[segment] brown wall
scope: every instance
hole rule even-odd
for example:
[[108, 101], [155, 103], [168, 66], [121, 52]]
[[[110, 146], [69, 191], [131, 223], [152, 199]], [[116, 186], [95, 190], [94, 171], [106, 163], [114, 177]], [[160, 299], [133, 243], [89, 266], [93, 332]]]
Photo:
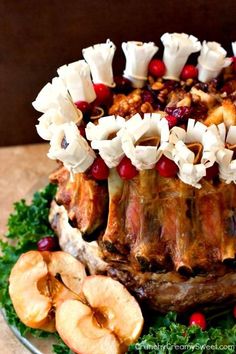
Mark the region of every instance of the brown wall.
[[164, 0], [149, 1], [129, 0], [123, 1], [99, 0], [0, 0], [1, 19], [0, 24], [0, 90], [1, 98], [0, 105], [1, 109], [0, 124], [0, 145], [6, 145], [36, 142], [40, 141], [34, 127], [39, 114], [33, 110], [31, 103], [43, 85], [56, 75], [56, 70], [60, 65], [80, 59], [82, 48], [109, 38], [115, 42], [117, 46], [116, 59], [115, 57], [116, 72], [122, 70], [124, 62], [120, 46], [121, 41], [133, 40], [154, 41], [160, 46], [159, 55], [161, 51], [160, 36], [165, 32], [184, 32], [195, 35], [201, 40], [205, 39], [220, 41], [231, 54], [230, 42], [236, 39], [236, 0], [184, 0]]

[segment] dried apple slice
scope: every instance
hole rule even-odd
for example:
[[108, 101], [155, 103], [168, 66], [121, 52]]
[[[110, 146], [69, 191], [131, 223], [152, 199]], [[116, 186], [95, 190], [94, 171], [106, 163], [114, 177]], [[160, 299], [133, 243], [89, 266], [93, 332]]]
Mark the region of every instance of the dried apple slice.
[[106, 320], [104, 326], [114, 333], [119, 338], [120, 342], [128, 346], [129, 345], [137, 340], [141, 333], [143, 325], [143, 317], [139, 305], [135, 299], [122, 284], [109, 277], [100, 275], [96, 276], [90, 276], [85, 279], [83, 286], [83, 293], [89, 305], [104, 316]]
[[56, 311], [56, 327], [59, 334], [62, 339], [75, 353], [98, 354], [110, 353], [115, 354], [120, 354], [120, 345], [116, 337], [108, 329], [100, 327], [90, 307], [79, 301], [73, 300], [67, 300], [58, 307]]
[[55, 330], [54, 326], [48, 327], [49, 323], [51, 323], [49, 314], [52, 307], [52, 298], [45, 292], [40, 292], [37, 286], [38, 282], [46, 277], [48, 273], [47, 265], [46, 264], [41, 253], [36, 251], [30, 251], [21, 255], [11, 272], [10, 278], [9, 293], [16, 312], [21, 321], [26, 325], [33, 328], [43, 328], [44, 326], [51, 331]]

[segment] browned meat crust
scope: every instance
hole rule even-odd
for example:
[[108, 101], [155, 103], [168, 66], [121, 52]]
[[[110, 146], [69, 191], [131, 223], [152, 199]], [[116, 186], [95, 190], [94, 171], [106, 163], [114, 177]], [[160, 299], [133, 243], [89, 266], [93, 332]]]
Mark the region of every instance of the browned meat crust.
[[58, 204], [63, 204], [68, 212], [69, 219], [79, 228], [82, 233], [90, 234], [95, 230], [103, 225], [106, 220], [108, 197], [106, 184], [98, 184], [95, 180], [91, 179], [84, 174], [76, 174], [71, 182], [69, 172], [64, 167], [60, 167], [59, 169], [50, 175], [50, 182], [58, 184], [58, 190], [55, 198]]
[[50, 214], [50, 219], [52, 226], [59, 238], [60, 244], [63, 250], [70, 253], [84, 263], [92, 274], [106, 274], [120, 281], [142, 302], [154, 309], [163, 312], [172, 310], [179, 312], [185, 311], [197, 305], [205, 306], [210, 303], [216, 304], [226, 301], [235, 301], [236, 295], [236, 272], [229, 267], [223, 264], [218, 264], [209, 272], [203, 275], [193, 276], [184, 276], [175, 271], [159, 273], [149, 272], [141, 272], [134, 268], [127, 260], [117, 261], [114, 257], [109, 260], [104, 260], [104, 254], [96, 241], [90, 242], [84, 241], [79, 230], [70, 226], [68, 222], [68, 217], [65, 208], [53, 202]]
[[[229, 259], [234, 259], [236, 250], [236, 227], [235, 223], [236, 211], [236, 187], [233, 183], [229, 185], [219, 182], [215, 184], [211, 181], [204, 180], [200, 190], [183, 183], [178, 179], [159, 177], [155, 170], [140, 171], [138, 176], [130, 181], [126, 181], [113, 191], [112, 184], [116, 183], [114, 177], [109, 180], [109, 191], [110, 199], [108, 221], [103, 240], [109, 251], [117, 252], [128, 258], [135, 268], [146, 270], [156, 268], [168, 271], [174, 270], [192, 273], [197, 271], [208, 272], [217, 264]], [[119, 180], [118, 174], [115, 178]]]

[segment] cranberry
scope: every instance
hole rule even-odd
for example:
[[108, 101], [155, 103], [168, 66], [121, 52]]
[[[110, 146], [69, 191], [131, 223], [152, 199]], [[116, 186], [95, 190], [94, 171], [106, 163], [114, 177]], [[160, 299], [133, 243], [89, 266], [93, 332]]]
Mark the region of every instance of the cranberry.
[[193, 65], [185, 65], [183, 69], [182, 70], [181, 75], [180, 75], [182, 80], [192, 79], [196, 79], [198, 76], [198, 69]]
[[88, 102], [84, 101], [78, 101], [76, 102], [75, 103], [76, 107], [84, 114], [90, 111], [91, 110], [91, 106]]
[[178, 171], [178, 166], [171, 160], [165, 156], [163, 155], [158, 161], [156, 165], [156, 169], [160, 175], [160, 176], [165, 177], [170, 177], [168, 178], [174, 177], [177, 175]]
[[112, 97], [112, 93], [110, 89], [110, 88], [103, 84], [102, 83], [100, 84], [96, 83], [98, 84], [93, 84], [95, 92], [97, 97], [96, 98], [96, 104], [99, 105], [106, 105], [110, 103]]
[[43, 238], [38, 241], [37, 246], [38, 251], [55, 251], [59, 249], [59, 247], [58, 238], [54, 237], [48, 236]]
[[183, 106], [179, 107], [166, 107], [165, 110], [168, 114], [169, 115], [171, 115], [175, 117], [179, 120], [181, 120], [181, 121], [186, 119], [189, 118], [192, 111], [191, 107]]
[[114, 80], [116, 84], [115, 91], [119, 93], [128, 93], [130, 91], [132, 84], [131, 86], [131, 81], [123, 76], [116, 76], [114, 79]]
[[169, 128], [171, 128], [175, 126], [176, 124], [177, 126], [178, 120], [175, 116], [169, 115], [168, 115], [166, 116], [165, 117], [168, 122]]
[[151, 104], [155, 103], [154, 102], [154, 98], [153, 95], [150, 91], [146, 90], [144, 90], [141, 95], [143, 103], [148, 102]]
[[132, 165], [130, 158], [124, 157], [120, 162], [118, 166], [117, 165], [117, 170], [121, 178], [127, 180], [134, 178], [138, 173], [138, 171], [134, 165]]
[[85, 126], [84, 125], [80, 125], [78, 128], [81, 136], [84, 137], [85, 137], [86, 133], [85, 132]]
[[94, 161], [91, 167], [91, 173], [94, 179], [99, 180], [105, 180], [108, 178], [109, 174], [109, 169], [107, 165], [106, 165], [104, 161], [101, 157], [97, 157]]
[[179, 88], [180, 85], [178, 81], [172, 80], [165, 80], [164, 83], [164, 90], [165, 88], [168, 92], [172, 92], [171, 91], [176, 89]]
[[206, 174], [205, 178], [208, 180], [210, 180], [217, 176], [219, 173], [219, 168], [217, 163], [214, 163], [212, 166], [206, 169]]
[[236, 305], [234, 305], [233, 311], [233, 315], [235, 319], [236, 317]]
[[190, 326], [195, 325], [199, 326], [202, 330], [205, 330], [207, 326], [206, 323], [206, 319], [204, 315], [205, 314], [203, 314], [199, 312], [196, 312], [194, 313], [190, 316], [189, 323]]
[[158, 59], [154, 59], [150, 61], [148, 69], [149, 69], [150, 74], [156, 77], [161, 77], [165, 75], [166, 69], [165, 65], [163, 61]]

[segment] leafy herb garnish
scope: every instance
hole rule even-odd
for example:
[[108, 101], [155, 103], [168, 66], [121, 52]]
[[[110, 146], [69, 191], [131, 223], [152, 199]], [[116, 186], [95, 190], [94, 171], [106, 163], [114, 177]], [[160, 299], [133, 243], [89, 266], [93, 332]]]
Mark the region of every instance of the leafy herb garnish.
[[[170, 354], [181, 353], [188, 354], [192, 353], [199, 354], [207, 353], [216, 354], [220, 353], [229, 354], [235, 353], [236, 345], [236, 325], [231, 325], [235, 322], [229, 308], [227, 316], [221, 316], [217, 319], [218, 327], [209, 327], [209, 329], [204, 331], [199, 326], [187, 326], [177, 321], [177, 313], [169, 312], [166, 316], [159, 315], [147, 332], [147, 333], [140, 337], [137, 343], [130, 346], [128, 352], [129, 353], [146, 354]], [[222, 326], [223, 322], [224, 320], [224, 326]]]

